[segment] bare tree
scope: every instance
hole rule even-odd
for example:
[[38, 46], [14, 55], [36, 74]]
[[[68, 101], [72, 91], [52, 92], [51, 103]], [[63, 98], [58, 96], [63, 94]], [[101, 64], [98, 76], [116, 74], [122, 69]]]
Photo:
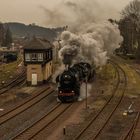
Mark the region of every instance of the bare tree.
[[140, 1], [138, 0], [133, 0], [133, 1], [129, 3], [129, 6], [128, 4], [122, 12], [122, 14], [123, 18], [127, 18], [131, 19], [132, 22], [135, 23], [136, 27], [136, 31], [140, 30]]
[[133, 39], [134, 37], [133, 41], [134, 40], [137, 42], [138, 46], [137, 50], [138, 58], [140, 58], [140, 1], [138, 0], [134, 0], [132, 1], [126, 6], [122, 12], [122, 19], [125, 21], [129, 21], [129, 26], [131, 23], [131, 27], [132, 31], [131, 29], [130, 34], [134, 33], [133, 34]]
[[140, 1], [136, 0], [134, 0], [130, 2], [129, 5], [126, 6], [122, 12], [122, 15], [126, 17], [130, 17], [131, 15], [138, 16], [140, 15]]

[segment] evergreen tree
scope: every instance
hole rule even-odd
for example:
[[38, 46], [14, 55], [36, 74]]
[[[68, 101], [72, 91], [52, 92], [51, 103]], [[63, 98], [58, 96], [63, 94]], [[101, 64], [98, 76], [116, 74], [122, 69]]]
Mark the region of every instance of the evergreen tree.
[[0, 47], [2, 45], [4, 41], [4, 37], [5, 31], [4, 27], [2, 23], [0, 23]]
[[9, 47], [10, 47], [10, 45], [12, 42], [12, 34], [9, 28], [7, 28], [4, 41], [4, 46]]

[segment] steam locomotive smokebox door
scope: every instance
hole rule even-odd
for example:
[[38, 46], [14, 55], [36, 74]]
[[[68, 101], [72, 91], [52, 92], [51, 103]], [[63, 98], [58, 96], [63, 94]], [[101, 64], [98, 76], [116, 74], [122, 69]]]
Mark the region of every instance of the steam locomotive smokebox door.
[[37, 85], [37, 74], [32, 74], [32, 85]]

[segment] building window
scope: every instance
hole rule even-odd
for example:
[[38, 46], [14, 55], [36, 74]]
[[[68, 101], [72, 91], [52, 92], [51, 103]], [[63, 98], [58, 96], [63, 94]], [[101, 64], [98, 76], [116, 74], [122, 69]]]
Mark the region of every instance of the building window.
[[48, 51], [48, 59], [50, 59], [50, 51]]
[[52, 59], [52, 52], [53, 51], [49, 50], [48, 55], [48, 59]]
[[25, 56], [25, 61], [31, 61], [32, 62], [37, 61], [41, 62], [39, 61], [43, 61], [43, 53], [26, 53]]
[[46, 60], [50, 59], [49, 58], [49, 51], [47, 51], [46, 54]]
[[49, 58], [49, 50], [47, 53], [47, 61]]
[[38, 53], [38, 61], [43, 61], [43, 53]]
[[50, 56], [51, 54], [51, 60], [52, 58], [52, 51], [51, 49]]
[[37, 53], [33, 53], [31, 54], [32, 60], [33, 61], [37, 61], [38, 57], [37, 58]]
[[30, 56], [29, 52], [28, 54], [27, 52], [25, 55], [25, 61], [31, 61]]

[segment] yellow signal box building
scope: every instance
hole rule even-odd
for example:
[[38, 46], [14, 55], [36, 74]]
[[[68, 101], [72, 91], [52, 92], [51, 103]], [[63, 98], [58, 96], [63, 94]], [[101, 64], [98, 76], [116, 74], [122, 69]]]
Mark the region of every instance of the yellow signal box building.
[[53, 45], [47, 40], [44, 39], [44, 40], [36, 38], [33, 38], [32, 40], [27, 43], [24, 47], [24, 63], [27, 69], [27, 84], [30, 85], [34, 86], [39, 85], [47, 81], [51, 78], [53, 70], [51, 69], [53, 68], [52, 65], [52, 49]]

